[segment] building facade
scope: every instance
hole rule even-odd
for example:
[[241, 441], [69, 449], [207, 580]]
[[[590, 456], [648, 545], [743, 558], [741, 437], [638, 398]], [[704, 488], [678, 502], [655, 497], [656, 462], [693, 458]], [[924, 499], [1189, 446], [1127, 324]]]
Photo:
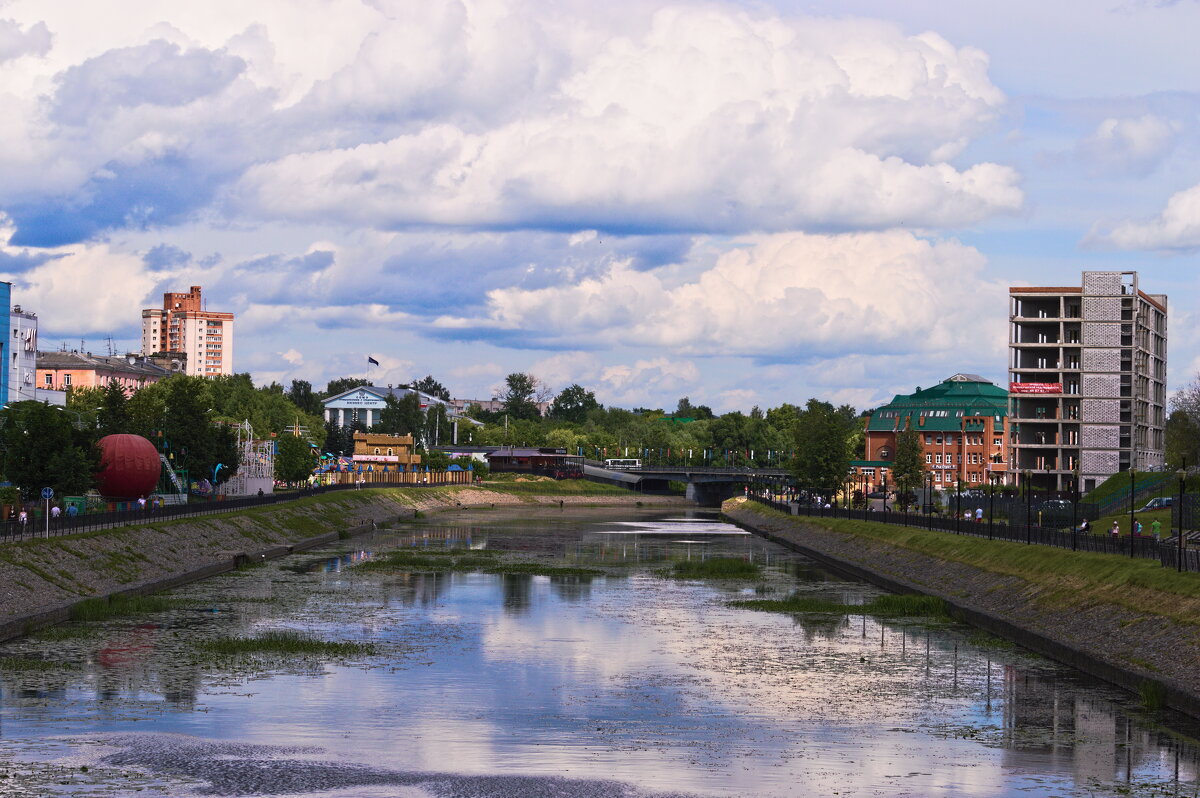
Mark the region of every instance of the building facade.
[[[10, 396], [10, 380], [13, 345], [16, 337], [10, 338], [6, 335], [0, 342], [0, 406], [7, 406], [12, 400]], [[3, 329], [10, 329], [12, 307], [11, 300], [11, 283], [0, 281], [0, 315], [4, 324]]]
[[97, 356], [87, 352], [38, 352], [36, 362], [37, 370], [36, 385], [39, 390], [39, 400], [41, 391], [64, 391], [75, 388], [104, 388], [111, 382], [117, 382], [125, 389], [126, 395], [131, 395], [145, 385], [156, 382], [170, 375], [170, 371], [138, 355], [129, 355], [122, 357]]
[[974, 488], [989, 483], [1006, 484], [1010, 481], [1007, 454], [1009, 450], [1008, 392], [981, 376], [972, 374], [956, 374], [934, 387], [895, 397], [887, 404], [875, 410], [865, 423], [865, 459], [851, 462], [854, 473], [867, 478], [871, 486], [895, 485], [890, 473], [895, 459], [897, 434], [907, 429], [916, 431], [920, 440], [925, 467], [935, 489], [952, 489], [958, 482]]
[[13, 307], [10, 314], [10, 326], [12, 333], [8, 358], [9, 362], [8, 397], [9, 402], [38, 400], [37, 392], [38, 322], [36, 314], [23, 310], [19, 305]]
[[[459, 415], [465, 415], [472, 405], [478, 406], [482, 411], [495, 413], [504, 411], [505, 403], [499, 399], [450, 399], [449, 403], [452, 409]], [[540, 401], [535, 403], [539, 413], [543, 418], [548, 414], [552, 406], [552, 401]]]
[[1089, 490], [1118, 471], [1162, 468], [1164, 462], [1166, 407], [1167, 296], [1143, 293], [1136, 272], [1084, 272], [1080, 287], [1010, 287], [1009, 363], [1010, 415], [1013, 425], [1011, 460], [1014, 470], [1037, 486], [1053, 490]]
[[188, 293], [164, 293], [163, 308], [143, 309], [142, 314], [142, 355], [182, 355], [182, 372], [190, 375], [210, 377], [233, 374], [234, 313], [210, 311], [203, 308], [202, 286], [191, 286]]

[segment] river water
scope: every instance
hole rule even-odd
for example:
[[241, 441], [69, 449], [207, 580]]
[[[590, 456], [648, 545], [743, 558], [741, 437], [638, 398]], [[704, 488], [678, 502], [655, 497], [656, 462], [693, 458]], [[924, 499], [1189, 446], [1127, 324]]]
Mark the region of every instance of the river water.
[[[0, 647], [0, 656], [49, 660], [42, 668], [0, 671], [0, 796], [259, 795], [334, 798], [538, 798], [553, 796], [988, 796], [1197, 795], [1197, 727], [1182, 717], [1142, 710], [1135, 697], [954, 622], [917, 618], [881, 621], [859, 614], [775, 614], [728, 606], [732, 599], [805, 593], [846, 603], [866, 602], [880, 591], [826, 572], [807, 559], [698, 512], [532, 511], [522, 519], [485, 511], [426, 521], [187, 586], [169, 594], [179, 601], [161, 611], [63, 627]], [[487, 548], [528, 562], [599, 569], [596, 575], [383, 572], [358, 567], [394, 549]], [[370, 642], [376, 652], [347, 657], [212, 659], [197, 650], [205, 639], [294, 629], [324, 640]], [[746, 558], [763, 566], [762, 575], [746, 580], [678, 580], [666, 575], [672, 561], [718, 556]]]

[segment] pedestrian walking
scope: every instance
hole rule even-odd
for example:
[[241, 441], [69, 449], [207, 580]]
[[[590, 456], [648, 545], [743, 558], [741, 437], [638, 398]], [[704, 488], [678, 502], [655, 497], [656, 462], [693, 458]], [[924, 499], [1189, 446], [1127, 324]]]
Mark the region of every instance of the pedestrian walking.
[[61, 507], [55, 503], [50, 509], [50, 514], [52, 519], [56, 520], [60, 518], [61, 514]]
[[983, 511], [982, 507], [977, 507], [975, 511], [975, 519], [976, 523], [982, 523], [983, 517]]
[[1143, 533], [1143, 524], [1139, 521], [1135, 521], [1134, 525], [1133, 534], [1134, 536], [1141, 537]]
[[146, 497], [143, 495], [137, 499], [138, 506], [140, 511], [145, 511], [147, 504]]
[[1156, 541], [1161, 541], [1161, 527], [1162, 525], [1160, 520], [1156, 519], [1151, 523], [1152, 535]]
[[19, 513], [18, 517], [18, 521], [20, 525], [22, 534], [24, 534], [26, 528], [28, 523], [28, 513], [26, 509], [22, 508]]
[[1120, 535], [1120, 529], [1118, 521], [1114, 520], [1110, 532], [1111, 536], [1115, 538]]

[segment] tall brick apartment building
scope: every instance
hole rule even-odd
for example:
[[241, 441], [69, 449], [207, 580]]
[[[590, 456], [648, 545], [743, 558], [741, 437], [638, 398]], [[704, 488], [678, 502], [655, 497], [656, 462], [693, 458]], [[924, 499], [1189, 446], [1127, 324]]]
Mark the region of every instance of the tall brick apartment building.
[[186, 374], [207, 377], [233, 374], [233, 313], [204, 310], [200, 286], [191, 286], [189, 293], [164, 293], [163, 308], [143, 309], [142, 314], [142, 354], [185, 355], [180, 361]]
[[1167, 296], [1142, 292], [1136, 272], [1083, 272], [1080, 287], [1010, 287], [1009, 342], [1010, 410], [1013, 432], [1011, 457], [1014, 471], [1028, 472], [1034, 485], [1056, 490], [1080, 489], [1086, 492], [1114, 473], [1132, 468], [1143, 470], [1163, 467], [1166, 405]]
[[934, 387], [894, 397], [892, 401], [874, 411], [865, 424], [865, 460], [851, 462], [854, 473], [869, 476], [871, 485], [880, 486], [885, 476], [890, 486], [895, 481], [890, 473], [895, 457], [897, 432], [911, 428], [919, 434], [926, 471], [932, 474], [934, 488], [949, 489], [958, 481], [970, 486], [981, 486], [993, 478], [999, 484], [1010, 483], [1007, 456], [1010, 447], [1008, 419], [1009, 392], [980, 376], [972, 374], [956, 374]]

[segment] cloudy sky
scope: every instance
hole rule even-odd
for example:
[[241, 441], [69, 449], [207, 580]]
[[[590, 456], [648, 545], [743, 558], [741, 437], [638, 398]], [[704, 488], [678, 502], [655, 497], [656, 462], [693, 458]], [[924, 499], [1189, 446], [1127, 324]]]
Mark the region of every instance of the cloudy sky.
[[822, 397], [864, 407], [964, 370], [1005, 381], [1006, 287], [1011, 284], [1077, 284], [1082, 269], [1137, 269], [1145, 290], [1171, 296], [1170, 382], [1177, 389], [1200, 369], [1194, 308], [1200, 297], [1200, 146], [1200, 4], [1194, 0], [907, 0], [822, 0], [739, 3], [641, 0], [205, 0], [0, 0], [0, 278], [14, 282], [14, 301], [40, 314], [42, 347], [136, 348], [142, 308], [160, 304], [162, 292], [203, 285], [209, 308], [237, 313], [235, 366], [261, 382], [360, 376], [398, 384], [431, 372], [460, 397], [486, 397], [506, 372], [531, 371], [556, 388], [580, 381], [606, 403], [672, 407], [682, 394], [722, 410]]

